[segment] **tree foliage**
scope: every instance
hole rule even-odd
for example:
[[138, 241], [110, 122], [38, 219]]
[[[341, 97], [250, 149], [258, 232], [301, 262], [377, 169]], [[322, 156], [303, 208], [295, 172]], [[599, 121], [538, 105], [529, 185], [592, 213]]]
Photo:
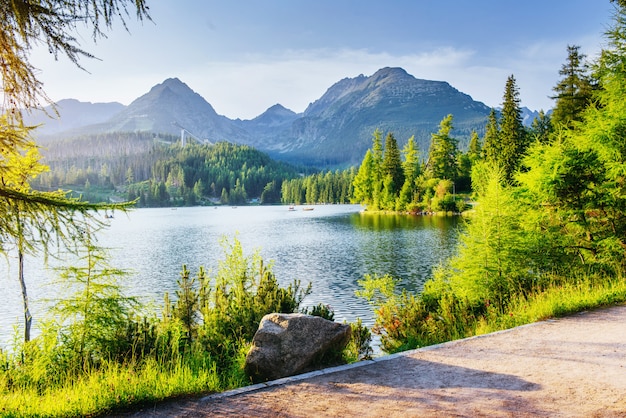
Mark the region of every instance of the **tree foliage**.
[[[55, 57], [62, 53], [77, 65], [80, 57], [92, 57], [89, 53], [80, 48], [75, 31], [80, 23], [91, 29], [94, 39], [101, 37], [117, 18], [124, 22], [129, 6], [135, 8], [139, 19], [149, 18], [144, 1], [113, 0], [79, 1], [54, 0], [43, 2], [17, 0], [0, 3], [0, 72], [3, 100], [0, 110], [0, 212], [2, 219], [0, 226], [0, 251], [5, 254], [11, 250], [11, 243], [16, 244], [19, 261], [19, 279], [22, 289], [25, 318], [25, 340], [29, 339], [30, 322], [27, 293], [22, 261], [24, 252], [35, 252], [38, 248], [47, 253], [49, 245], [55, 240], [70, 248], [83, 241], [90, 230], [84, 225], [96, 222], [91, 211], [106, 208], [68, 198], [64, 192], [41, 192], [30, 189], [30, 181], [45, 170], [39, 159], [36, 147], [30, 135], [32, 128], [23, 126], [22, 111], [39, 107], [49, 101], [37, 76], [37, 71], [29, 61], [29, 55], [36, 44], [43, 43]], [[116, 206], [105, 206], [112, 209]]]
[[80, 47], [77, 31], [79, 25], [89, 27], [94, 40], [102, 38], [118, 18], [125, 27], [125, 21], [129, 16], [129, 8], [135, 10], [135, 16], [140, 20], [149, 18], [148, 9], [145, 0], [96, 0], [92, 1], [74, 0], [49, 0], [44, 2], [38, 1], [14, 0], [0, 3], [0, 20], [2, 24], [0, 31], [0, 59], [3, 64], [0, 68], [5, 102], [4, 109], [15, 116], [24, 108], [38, 108], [41, 102], [49, 102], [40, 82], [37, 77], [37, 69], [29, 62], [29, 55], [34, 47], [40, 43], [46, 45], [50, 53], [56, 58], [63, 55], [80, 68], [80, 57], [93, 58], [91, 54]]
[[589, 74], [589, 69], [588, 65], [585, 61], [586, 56], [580, 52], [580, 46], [572, 45], [568, 45], [567, 50], [568, 55], [566, 63], [560, 69], [559, 74], [563, 77], [552, 90], [557, 94], [551, 98], [556, 100], [551, 117], [553, 124], [563, 124], [568, 125], [572, 123], [581, 121], [583, 112], [591, 102], [593, 91], [593, 83]]
[[426, 165], [426, 169], [430, 176], [434, 178], [446, 179], [456, 181], [457, 173], [458, 141], [449, 135], [453, 128], [452, 123], [453, 115], [448, 115], [440, 122], [439, 131], [432, 135], [428, 159]]
[[[456, 202], [455, 190], [469, 191], [469, 177], [472, 161], [468, 154], [460, 153], [458, 149], [458, 141], [451, 136], [452, 127], [452, 115], [448, 115], [441, 122], [439, 132], [432, 134], [432, 141], [428, 159], [425, 164], [421, 161], [414, 137], [409, 138], [404, 148], [399, 152], [395, 138], [391, 132], [386, 136], [385, 147], [382, 147], [380, 131], [374, 131], [372, 148], [368, 150], [354, 178], [352, 202], [366, 205], [369, 210], [379, 210], [415, 213], [437, 211], [457, 211], [462, 209], [462, 202]], [[458, 184], [459, 176], [466, 176]]]
[[496, 162], [504, 171], [505, 180], [511, 182], [515, 172], [519, 167], [520, 162], [528, 145], [527, 134], [522, 122], [519, 92], [514, 76], [512, 74], [507, 80], [505, 89], [499, 135], [499, 148]]

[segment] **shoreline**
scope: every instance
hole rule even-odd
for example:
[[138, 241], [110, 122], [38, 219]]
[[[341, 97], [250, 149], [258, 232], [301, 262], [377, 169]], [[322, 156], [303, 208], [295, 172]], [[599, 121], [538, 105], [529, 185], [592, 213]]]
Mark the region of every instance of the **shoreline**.
[[426, 416], [479, 416], [626, 417], [626, 303], [614, 306], [529, 324], [510, 329], [381, 357], [374, 360], [323, 370], [208, 396], [197, 400], [175, 401], [116, 416], [150, 417], [237, 416], [278, 417], [307, 416]]

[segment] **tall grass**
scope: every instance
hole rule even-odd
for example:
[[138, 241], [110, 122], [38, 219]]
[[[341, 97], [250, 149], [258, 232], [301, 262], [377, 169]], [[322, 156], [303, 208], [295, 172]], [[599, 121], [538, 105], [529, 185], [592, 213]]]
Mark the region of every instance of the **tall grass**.
[[169, 364], [163, 365], [151, 359], [139, 366], [121, 365], [116, 362], [109, 362], [102, 367], [87, 373], [58, 387], [41, 389], [31, 387], [15, 388], [10, 391], [4, 390], [0, 401], [0, 410], [3, 416], [48, 416], [52, 417], [85, 416], [120, 410], [130, 406], [149, 405], [157, 401], [186, 394], [216, 392], [226, 389], [220, 379], [213, 362], [207, 364], [199, 359], [193, 359], [174, 365]]
[[527, 297], [515, 297], [509, 305], [506, 313], [493, 313], [480, 318], [477, 323], [474, 334], [479, 335], [543, 320], [550, 318], [560, 317], [570, 314], [626, 302], [626, 280], [620, 279], [615, 279], [599, 282], [587, 278], [575, 283], [569, 283], [562, 285], [551, 286], [542, 291], [534, 293]]
[[393, 292], [393, 277], [367, 277], [361, 284], [365, 290], [360, 292], [376, 306], [376, 324], [374, 331], [380, 335], [383, 350], [392, 353], [501, 330], [582, 311], [626, 302], [626, 281], [622, 278], [602, 278], [587, 276], [566, 281], [555, 280], [529, 292], [511, 294], [507, 296], [507, 303], [503, 305], [492, 304], [489, 300], [484, 300], [477, 304], [469, 299], [458, 296], [446, 288], [437, 288], [437, 281], [430, 282], [430, 288], [420, 295]]

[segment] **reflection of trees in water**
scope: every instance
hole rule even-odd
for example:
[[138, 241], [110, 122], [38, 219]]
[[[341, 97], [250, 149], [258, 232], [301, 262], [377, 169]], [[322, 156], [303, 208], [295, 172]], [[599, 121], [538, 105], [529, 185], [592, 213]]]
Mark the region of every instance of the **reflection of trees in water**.
[[366, 273], [383, 275], [387, 273], [400, 280], [400, 288], [404, 288], [410, 291], [421, 291], [424, 283], [432, 275], [432, 268], [443, 262], [455, 252], [459, 225], [462, 220], [458, 217], [401, 215], [397, 214], [367, 213], [359, 213], [350, 217], [350, 223], [354, 226], [356, 231], [361, 231], [360, 247], [357, 252], [361, 258], [362, 268]]

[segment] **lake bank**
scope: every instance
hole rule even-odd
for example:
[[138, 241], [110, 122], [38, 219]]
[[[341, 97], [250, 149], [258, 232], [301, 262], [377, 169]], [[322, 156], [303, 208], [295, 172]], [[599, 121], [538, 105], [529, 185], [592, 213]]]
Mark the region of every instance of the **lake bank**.
[[555, 320], [544, 321], [482, 336], [460, 340], [380, 358], [375, 361], [289, 378], [269, 384], [207, 397], [194, 401], [180, 401], [146, 408], [141, 411], [117, 416], [149, 417], [232, 416], [251, 415], [260, 417], [293, 416], [442, 416], [555, 416], [580, 417], [597, 416], [622, 417], [626, 409], [626, 305], [621, 304], [613, 307], [581, 313]]

